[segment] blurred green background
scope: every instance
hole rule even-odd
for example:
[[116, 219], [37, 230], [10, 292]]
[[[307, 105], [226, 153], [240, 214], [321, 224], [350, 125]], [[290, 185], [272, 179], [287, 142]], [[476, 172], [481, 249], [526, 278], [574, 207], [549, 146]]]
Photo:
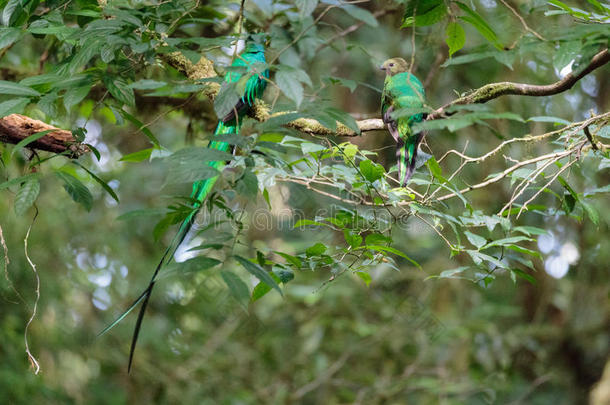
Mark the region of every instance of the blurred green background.
[[[499, 276], [488, 288], [465, 280], [426, 279], [443, 271], [469, 264], [463, 254], [452, 258], [444, 242], [425, 224], [412, 220], [394, 230], [394, 244], [421, 264], [421, 271], [398, 257], [399, 271], [383, 265], [370, 270], [372, 281], [368, 287], [357, 275], [345, 274], [328, 283], [330, 273], [302, 270], [285, 288], [283, 298], [274, 291], [245, 308], [233, 299], [216, 270], [164, 277], [154, 292], [141, 333], [132, 374], [127, 376], [127, 360], [135, 313], [101, 338], [95, 336], [140, 293], [173, 232], [155, 243], [151, 232], [160, 215], [120, 221], [117, 216], [135, 209], [165, 207], [176, 193], [188, 194], [188, 186], [165, 185], [166, 167], [160, 159], [138, 163], [119, 162], [121, 156], [147, 147], [146, 139], [128, 124], [117, 126], [110, 113], [98, 110], [84, 123], [95, 103], [88, 99], [73, 111], [52, 121], [65, 129], [85, 124], [89, 141], [103, 153], [101, 162], [85, 155], [79, 160], [111, 185], [121, 199], [118, 205], [93, 182], [87, 183], [95, 196], [91, 212], [74, 203], [54, 176], [46, 175], [37, 204], [38, 213], [26, 246], [40, 278], [40, 300], [27, 336], [29, 345], [42, 370], [35, 376], [25, 352], [24, 331], [35, 300], [36, 278], [24, 252], [24, 240], [35, 209], [22, 218], [13, 214], [11, 193], [4, 189], [0, 203], [0, 224], [7, 248], [0, 251], [2, 267], [0, 326], [0, 402], [8, 404], [122, 404], [126, 403], [185, 404], [581, 404], [610, 405], [610, 279], [610, 236], [607, 194], [590, 200], [600, 214], [599, 226], [584, 218], [523, 215], [519, 223], [543, 227], [550, 232], [531, 246], [542, 250], [542, 259], [535, 259], [534, 283]], [[341, 10], [331, 10], [309, 34], [311, 43], [292, 52], [315, 84], [306, 94], [321, 88], [321, 76], [332, 75], [360, 82], [353, 92], [344, 87], [326, 86], [318, 96], [359, 117], [377, 117], [383, 77], [376, 66], [387, 57], [412, 55], [411, 30], [400, 30], [402, 3], [368, 1], [359, 6], [379, 15], [379, 26], [364, 25], [315, 52], [310, 51], [357, 21]], [[434, 60], [446, 54], [442, 27], [417, 27], [414, 73], [424, 80], [430, 104], [437, 107], [455, 98], [455, 94], [493, 82], [551, 83], [560, 77], [553, 60], [555, 43], [549, 42], [509, 53], [512, 60], [504, 64], [493, 58], [441, 67]], [[343, 237], [332, 232], [290, 227], [299, 212], [309, 219], [337, 203], [296, 184], [280, 183], [273, 190], [270, 211], [262, 198], [246, 210], [240, 250], [247, 257], [255, 247], [298, 253], [315, 241], [332, 245]], [[552, 115], [576, 122], [588, 116], [588, 110], [609, 111], [610, 71], [606, 66], [576, 84], [570, 92], [543, 98], [506, 97], [492, 102], [494, 111], [511, 111], [523, 116]], [[213, 114], [198, 116], [168, 107], [139, 105], [132, 112], [157, 135], [162, 145], [172, 151], [209, 137], [215, 122]], [[435, 131], [426, 140], [437, 158], [447, 150], [468, 148], [470, 155], [484, 154], [505, 139], [553, 129], [545, 123], [524, 123], [497, 120], [492, 129], [477, 125], [454, 133]], [[4, 80], [17, 80], [32, 74], [45, 47], [32, 37], [7, 50], [0, 60]], [[576, 24], [570, 16], [545, 16], [547, 2], [513, 2], [534, 29], [548, 37], [568, 30]], [[524, 34], [520, 22], [500, 2], [488, 0], [476, 4], [506, 45]], [[610, 172], [587, 158], [569, 176], [570, 184], [580, 192], [609, 182]], [[496, 213], [513, 192], [508, 181], [468, 195], [474, 205]], [[379, 163], [393, 165], [392, 140], [384, 130], [349, 140], [364, 149], [380, 151]], [[495, 160], [465, 170], [461, 176], [474, 182], [507, 166], [500, 155]], [[246, 1], [246, 17], [265, 22], [267, 7], [291, 6], [290, 2]], [[538, 143], [510, 150], [515, 158], [551, 152], [551, 145]], [[225, 13], [229, 22], [239, 9], [239, 3], [213, 2], [205, 6]], [[483, 49], [485, 40], [468, 27], [466, 53]], [[22, 157], [2, 168], [4, 180], [25, 165]], [[156, 67], [154, 78], [181, 77], [177, 72]], [[66, 164], [59, 157], [48, 162], [51, 168]], [[222, 23], [204, 33], [217, 36]], [[592, 395], [605, 367], [604, 381]], [[272, 88], [265, 97], [269, 102], [276, 96]], [[10, 151], [11, 146], [0, 145], [0, 151]], [[266, 23], [269, 31], [280, 29]]]

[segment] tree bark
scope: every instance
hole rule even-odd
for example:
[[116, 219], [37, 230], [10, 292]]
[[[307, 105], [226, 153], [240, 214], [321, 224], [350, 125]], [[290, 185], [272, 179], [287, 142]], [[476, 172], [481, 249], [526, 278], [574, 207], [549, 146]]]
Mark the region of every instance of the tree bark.
[[57, 128], [41, 121], [37, 120], [18, 114], [12, 114], [0, 119], [0, 142], [7, 143], [16, 144], [30, 136], [37, 133], [49, 130], [54, 130], [41, 138], [27, 145], [28, 148], [58, 153], [69, 152], [68, 157], [75, 158], [90, 151], [86, 146], [77, 142], [70, 131]]

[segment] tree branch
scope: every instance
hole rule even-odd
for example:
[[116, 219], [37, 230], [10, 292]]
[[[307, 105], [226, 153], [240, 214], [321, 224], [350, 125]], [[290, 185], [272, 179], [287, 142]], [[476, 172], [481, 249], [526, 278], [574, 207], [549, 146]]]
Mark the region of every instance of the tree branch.
[[[572, 72], [559, 81], [549, 85], [535, 85], [506, 82], [488, 84], [474, 91], [468, 95], [457, 99], [447, 104], [428, 115], [428, 120], [443, 118], [446, 109], [454, 105], [482, 103], [506, 95], [545, 96], [557, 94], [570, 89], [575, 83], [594, 70], [604, 65], [610, 61], [610, 55], [608, 49], [604, 49], [594, 56], [588, 66], [575, 76]], [[175, 68], [192, 80], [215, 77], [216, 73], [213, 68], [213, 63], [203, 56], [197, 64], [194, 64], [179, 52], [162, 55], [163, 60], [169, 65]], [[302, 132], [314, 135], [358, 136], [356, 132], [338, 122], [336, 130], [327, 128], [314, 119], [300, 118], [286, 125]], [[357, 121], [358, 126], [361, 132], [365, 132], [386, 129], [382, 119], [366, 119]], [[260, 102], [253, 105], [253, 116], [257, 119], [263, 121], [273, 116], [269, 112], [269, 107], [264, 103]], [[216, 83], [212, 83], [204, 92], [210, 99], [214, 98], [221, 86]]]
[[[534, 85], [508, 82], [494, 83], [486, 85], [441, 107], [428, 115], [428, 120], [443, 118], [447, 109], [452, 106], [457, 105], [483, 103], [505, 95], [544, 96], [554, 95], [570, 89], [578, 81], [596, 69], [610, 62], [610, 52], [605, 48], [594, 56], [588, 66], [576, 75], [570, 73], [561, 80], [549, 85]], [[58, 153], [69, 150], [72, 157], [77, 157], [89, 151], [86, 147], [76, 142], [70, 131], [59, 129], [40, 121], [18, 114], [14, 114], [0, 119], [0, 142], [15, 144], [33, 134], [47, 130], [56, 130], [27, 146], [36, 149]], [[192, 80], [200, 80], [217, 76], [212, 62], [203, 56], [195, 65], [181, 53], [176, 52], [162, 55], [161, 58], [169, 65], [181, 72], [188, 78]], [[327, 128], [314, 119], [300, 118], [286, 125], [299, 131], [314, 135], [358, 136], [356, 132], [342, 124], [338, 122], [335, 131]], [[356, 121], [361, 132], [365, 132], [386, 129], [382, 119], [366, 119]], [[263, 121], [270, 118], [269, 107], [263, 102], [257, 102], [253, 107], [253, 116], [257, 119]], [[212, 101], [221, 87], [218, 83], [211, 82], [203, 92]]]
[[29, 144], [29, 148], [58, 153], [69, 151], [68, 157], [75, 158], [85, 153], [90, 152], [88, 148], [82, 144], [78, 143], [70, 131], [57, 128], [41, 121], [37, 120], [18, 114], [12, 114], [0, 119], [0, 142], [15, 144], [32, 135], [41, 132], [49, 130], [54, 130], [41, 138]]
[[549, 85], [534, 85], [508, 82], [504, 82], [489, 84], [482, 87], [465, 96], [459, 98], [447, 104], [428, 115], [428, 120], [440, 119], [448, 107], [458, 105], [484, 103], [493, 99], [506, 95], [541, 96], [548, 96], [557, 94], [563, 92], [572, 88], [575, 83], [594, 70], [604, 65], [610, 61], [610, 52], [605, 48], [594, 56], [588, 66], [579, 73], [574, 76], [573, 72], [567, 75], [561, 80]]

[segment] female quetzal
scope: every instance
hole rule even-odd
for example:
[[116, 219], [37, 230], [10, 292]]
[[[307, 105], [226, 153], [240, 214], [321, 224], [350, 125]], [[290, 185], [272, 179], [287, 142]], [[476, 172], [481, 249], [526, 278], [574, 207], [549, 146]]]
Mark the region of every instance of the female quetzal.
[[403, 58], [393, 58], [385, 61], [381, 67], [386, 73], [381, 102], [381, 109], [383, 120], [387, 125], [390, 133], [397, 144], [396, 154], [398, 167], [398, 176], [401, 186], [405, 186], [415, 170], [416, 158], [419, 144], [423, 136], [422, 132], [413, 134], [412, 125], [417, 122], [421, 122], [424, 118], [424, 113], [420, 112], [424, 107], [425, 93], [422, 84], [415, 76], [408, 72], [408, 64]]
[[[242, 120], [254, 103], [256, 99], [261, 97], [266, 86], [269, 75], [269, 70], [256, 71], [266, 64], [263, 45], [257, 42], [260, 37], [249, 36], [245, 49], [233, 62], [231, 66], [245, 68], [245, 73], [232, 71], [226, 74], [224, 80], [228, 83], [237, 82], [244, 74], [251, 75], [246, 83], [244, 94], [230, 112], [218, 122], [214, 135], [233, 134], [238, 133]], [[166, 250], [155, 270], [148, 286], [129, 308], [101, 333], [105, 333], [119, 322], [142, 301], [142, 304], [135, 327], [131, 344], [128, 368], [128, 372], [131, 368], [133, 356], [144, 314], [159, 272], [164, 266], [170, 262], [177, 249], [184, 240], [194, 221], [196, 214], [214, 185], [218, 177], [214, 177], [194, 182], [191, 197], [194, 202], [193, 210], [182, 223], [176, 235]], [[221, 141], [211, 141], [207, 147], [224, 151], [228, 151], [230, 147], [228, 143]], [[220, 161], [208, 162], [208, 165], [219, 170], [226, 164]]]

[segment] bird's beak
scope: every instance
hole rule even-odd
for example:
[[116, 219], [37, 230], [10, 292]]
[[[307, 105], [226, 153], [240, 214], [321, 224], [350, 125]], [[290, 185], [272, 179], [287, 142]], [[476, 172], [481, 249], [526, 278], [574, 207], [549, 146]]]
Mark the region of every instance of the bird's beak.
[[383, 65], [379, 67], [380, 70], [385, 71], [386, 69]]

